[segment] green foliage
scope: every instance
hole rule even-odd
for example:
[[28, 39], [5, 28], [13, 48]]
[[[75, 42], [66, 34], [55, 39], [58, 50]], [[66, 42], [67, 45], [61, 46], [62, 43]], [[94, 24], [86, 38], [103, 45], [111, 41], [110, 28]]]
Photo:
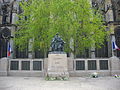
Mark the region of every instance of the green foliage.
[[[83, 49], [92, 47], [94, 43], [98, 48], [101, 44], [102, 45], [105, 38], [108, 33], [109, 35], [108, 31], [104, 31], [106, 27], [104, 26], [103, 17], [100, 13], [91, 7], [90, 0], [30, 0], [27, 2], [23, 1], [20, 3], [20, 7], [21, 7], [23, 11], [24, 12], [18, 15], [19, 19], [17, 23], [19, 25], [19, 29], [16, 32], [16, 39], [15, 37], [16, 45], [22, 46], [21, 47], [23, 50], [30, 39], [33, 39], [33, 42], [31, 43], [33, 47], [33, 49], [37, 49], [40, 48], [40, 49], [45, 51], [49, 50], [50, 44], [52, 39], [57, 32], [58, 32], [63, 39], [66, 43], [65, 47], [65, 51], [69, 52], [73, 52], [76, 53], [83, 50]], [[71, 49], [70, 46], [70, 42], [71, 42], [75, 49]], [[72, 37], [73, 41], [73, 42], [70, 41]], [[27, 19], [24, 18], [27, 17]]]
[[54, 77], [50, 76], [47, 75], [45, 78], [45, 80], [50, 81], [59, 80], [63, 81], [61, 80], [65, 81], [69, 80], [69, 77], [65, 76], [58, 76]]

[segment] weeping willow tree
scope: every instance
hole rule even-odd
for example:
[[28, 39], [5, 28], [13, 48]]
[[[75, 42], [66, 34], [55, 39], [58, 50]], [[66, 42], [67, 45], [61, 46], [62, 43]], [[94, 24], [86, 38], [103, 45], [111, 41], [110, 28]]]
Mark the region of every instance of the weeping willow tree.
[[[40, 48], [42, 50], [46, 52], [49, 50], [51, 41], [53, 37], [54, 37], [56, 33], [60, 33], [59, 34], [66, 43], [65, 46], [65, 51], [68, 52], [72, 52], [75, 54], [76, 54], [86, 48], [94, 47], [93, 46], [94, 43], [96, 45], [94, 46], [100, 47], [100, 45], [102, 45], [107, 34], [109, 34], [108, 31], [105, 30], [106, 27], [104, 26], [103, 17], [97, 9], [97, 11], [93, 8], [91, 6], [90, 0], [28, 0], [27, 2], [25, 1], [20, 2], [20, 6], [23, 12], [20, 14], [18, 14], [19, 19], [17, 23], [19, 27], [16, 33], [15, 41], [16, 45], [19, 45], [21, 49], [22, 49], [26, 48], [26, 44], [28, 44], [29, 40], [32, 39], [31, 45], [32, 45], [33, 50]], [[72, 46], [73, 48], [70, 47]]]

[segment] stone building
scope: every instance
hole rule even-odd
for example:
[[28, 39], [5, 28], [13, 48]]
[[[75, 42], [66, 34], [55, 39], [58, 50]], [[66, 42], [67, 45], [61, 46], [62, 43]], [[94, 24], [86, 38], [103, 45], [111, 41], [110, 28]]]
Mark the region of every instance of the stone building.
[[[99, 8], [100, 8], [103, 15], [104, 15], [104, 19], [108, 28], [105, 29], [112, 30], [110, 37], [109, 35], [107, 40], [104, 42], [104, 46], [101, 47], [103, 48], [96, 49], [98, 48], [93, 48], [89, 50], [86, 50], [85, 49], [84, 54], [79, 53], [81, 54], [76, 55], [76, 58], [72, 58], [72, 56], [68, 54], [68, 70], [70, 74], [70, 76], [80, 76], [87, 75], [92, 72], [100, 72], [101, 75], [107, 75], [120, 74], [120, 62], [119, 58], [120, 56], [120, 52], [119, 50], [115, 50], [115, 52], [112, 48], [112, 42], [115, 40], [118, 47], [120, 47], [120, 0], [91, 0], [91, 2], [92, 6], [98, 9]], [[44, 56], [42, 52], [40, 51], [31, 52], [28, 47], [27, 49], [23, 51], [19, 51], [17, 46], [16, 48], [15, 46], [12, 37], [14, 37], [14, 31], [17, 30], [17, 27], [15, 23], [18, 19], [16, 13], [20, 13], [21, 11], [20, 7], [19, 6], [19, 2], [22, 0], [1, 0], [0, 3], [0, 75], [10, 75], [37, 76], [44, 76], [47, 66], [47, 58], [44, 58]], [[11, 55], [8, 60], [8, 58], [4, 58], [4, 57], [8, 57], [7, 54], [8, 41], [10, 41], [11, 49]], [[7, 7], [7, 9], [3, 9], [6, 7]], [[115, 57], [114, 55], [115, 53]]]

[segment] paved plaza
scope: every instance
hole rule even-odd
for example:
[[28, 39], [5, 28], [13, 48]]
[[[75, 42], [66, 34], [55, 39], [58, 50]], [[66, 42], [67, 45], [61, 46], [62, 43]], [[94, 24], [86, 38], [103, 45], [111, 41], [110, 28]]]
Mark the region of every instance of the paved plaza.
[[108, 77], [91, 78], [87, 77], [69, 77], [71, 78], [67, 81], [47, 81], [43, 79], [45, 78], [39, 77], [0, 77], [0, 90], [120, 90], [120, 78]]

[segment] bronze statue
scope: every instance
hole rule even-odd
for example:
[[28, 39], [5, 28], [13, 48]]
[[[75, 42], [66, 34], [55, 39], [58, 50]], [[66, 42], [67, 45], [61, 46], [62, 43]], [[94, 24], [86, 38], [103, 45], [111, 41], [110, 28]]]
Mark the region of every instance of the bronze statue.
[[64, 42], [60, 36], [57, 34], [59, 33], [57, 33], [52, 40], [51, 45], [51, 51], [63, 51], [65, 42]]

